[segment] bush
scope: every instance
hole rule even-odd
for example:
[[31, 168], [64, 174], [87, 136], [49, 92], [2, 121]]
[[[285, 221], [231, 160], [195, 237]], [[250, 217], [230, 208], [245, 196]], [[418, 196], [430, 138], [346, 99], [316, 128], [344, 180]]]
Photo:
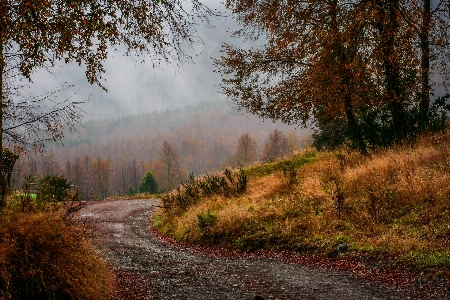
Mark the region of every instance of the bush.
[[139, 191], [142, 193], [149, 193], [154, 194], [158, 192], [158, 185], [156, 181], [152, 172], [153, 171], [147, 171], [147, 172], [143, 178], [139, 188]]
[[69, 196], [69, 192], [71, 184], [67, 179], [62, 176], [53, 176], [47, 175], [41, 179], [39, 183], [39, 187], [37, 193], [37, 197], [39, 202], [48, 203], [53, 202], [53, 203], [65, 201]]
[[228, 169], [225, 170], [223, 175], [211, 175], [207, 174], [203, 177], [195, 178], [192, 172], [187, 180], [181, 183], [181, 187], [178, 187], [175, 192], [165, 194], [162, 196], [163, 204], [168, 207], [172, 205], [176, 205], [183, 208], [196, 203], [202, 197], [209, 197], [215, 195], [221, 195], [225, 197], [229, 197], [239, 195], [245, 193], [247, 189], [248, 177], [243, 168], [240, 168], [238, 172], [233, 172]]
[[217, 216], [208, 210], [207, 213], [201, 213], [197, 215], [198, 221], [198, 227], [201, 229], [205, 229], [209, 227], [214, 225], [217, 221]]
[[[441, 131], [447, 127], [447, 114], [450, 110], [450, 104], [447, 103], [450, 98], [450, 94], [447, 94], [434, 100], [431, 104], [425, 119], [417, 103], [403, 103], [401, 111], [404, 116], [404, 128], [397, 128], [393, 121], [391, 109], [389, 107], [381, 108], [376, 108], [371, 106], [361, 110], [357, 113], [358, 123], [358, 128], [350, 128], [344, 119], [338, 118], [328, 123], [318, 124], [316, 131], [312, 134], [313, 146], [320, 150], [334, 150], [339, 148], [344, 145], [362, 152], [366, 150], [390, 147], [396, 143], [407, 142], [412, 142], [425, 133], [431, 133]], [[403, 131], [399, 137], [398, 130]], [[355, 130], [359, 130], [359, 134], [355, 134]], [[359, 135], [362, 141], [358, 140]]]
[[[79, 201], [78, 194], [70, 191], [71, 183], [67, 179], [62, 176], [51, 176], [47, 175], [40, 179], [36, 184], [37, 178], [29, 174], [26, 178], [22, 186], [22, 190], [15, 193], [8, 198], [6, 204], [8, 209], [12, 211], [35, 212], [59, 209], [57, 208], [63, 206], [70, 202]], [[33, 186], [37, 185], [37, 191], [33, 192]]]
[[83, 227], [75, 224], [72, 219], [66, 218], [55, 212], [41, 212], [39, 213], [13, 213], [1, 217], [0, 222], [0, 299], [107, 299], [111, 283], [111, 274], [106, 262], [99, 258], [86, 240], [86, 233]]

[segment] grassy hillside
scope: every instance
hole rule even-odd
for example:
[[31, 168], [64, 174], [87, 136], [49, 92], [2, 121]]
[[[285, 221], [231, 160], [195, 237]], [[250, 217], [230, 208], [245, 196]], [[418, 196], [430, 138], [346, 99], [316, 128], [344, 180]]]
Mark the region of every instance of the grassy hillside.
[[434, 269], [440, 274], [449, 274], [450, 255], [450, 131], [421, 138], [416, 144], [399, 146], [364, 156], [351, 151], [328, 152], [306, 151], [286, 160], [251, 167], [245, 170], [248, 177], [246, 193], [225, 196], [220, 193], [193, 199], [182, 205], [171, 197], [166, 197], [164, 203], [165, 209], [160, 209], [154, 220], [154, 225], [164, 233], [178, 240], [205, 245], [218, 245], [246, 251], [254, 251], [260, 249], [293, 250], [305, 253], [318, 253], [334, 257], [336, 248], [341, 243], [348, 243], [349, 251], [344, 255], [361, 254], [379, 257], [388, 256], [405, 265], [417, 269]]

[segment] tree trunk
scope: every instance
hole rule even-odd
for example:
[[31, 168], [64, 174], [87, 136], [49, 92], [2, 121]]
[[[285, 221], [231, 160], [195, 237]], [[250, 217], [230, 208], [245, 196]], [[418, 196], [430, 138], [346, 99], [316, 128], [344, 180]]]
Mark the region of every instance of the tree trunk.
[[426, 126], [428, 123], [428, 115], [430, 100], [430, 89], [431, 89], [429, 81], [430, 57], [430, 49], [429, 34], [431, 23], [431, 0], [424, 0], [423, 5], [422, 20], [422, 24], [420, 36], [421, 44], [421, 49], [422, 53], [421, 58], [421, 78], [422, 82], [421, 87], [421, 96], [419, 107], [420, 111], [421, 123], [422, 126]]
[[5, 64], [4, 53], [3, 40], [0, 35], [0, 209], [6, 205], [6, 185], [5, 174], [3, 166], [4, 162], [4, 158], [2, 148], [3, 150], [3, 127], [4, 99], [3, 80]]
[[395, 50], [393, 46], [395, 43], [396, 34], [398, 31], [397, 10], [398, 4], [398, 0], [389, 1], [388, 14], [388, 18], [387, 36], [388, 34], [387, 43], [385, 46], [385, 57], [387, 81], [388, 93], [391, 103], [392, 116], [395, 129], [395, 133], [397, 141], [403, 140], [406, 136], [406, 123], [403, 104], [403, 100], [401, 98], [400, 73], [398, 62], [396, 59]]
[[344, 103], [344, 107], [347, 123], [347, 130], [353, 142], [355, 142], [358, 150], [365, 154], [367, 153], [367, 148], [362, 135], [361, 130], [354, 112], [354, 108], [352, 103], [353, 85], [353, 78], [351, 66], [352, 64], [353, 56], [347, 54], [344, 46], [343, 45], [342, 39], [337, 20], [337, 0], [331, 2], [330, 14], [332, 22], [332, 31], [335, 38], [334, 48], [337, 53], [339, 61], [339, 69], [342, 73], [341, 82]]
[[395, 39], [399, 29], [398, 26], [397, 16], [398, 0], [391, 0], [386, 2], [380, 1], [376, 1], [379, 8], [378, 30], [380, 34], [381, 50], [385, 81], [385, 98], [390, 107], [395, 132], [394, 133], [396, 140], [400, 141], [406, 137], [406, 122], [402, 99], [401, 98], [400, 72], [394, 46], [395, 44]]

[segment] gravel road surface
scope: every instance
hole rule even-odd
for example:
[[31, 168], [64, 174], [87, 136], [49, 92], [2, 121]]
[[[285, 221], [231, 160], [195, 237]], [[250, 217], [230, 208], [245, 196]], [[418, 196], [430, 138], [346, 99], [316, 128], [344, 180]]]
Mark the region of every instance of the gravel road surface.
[[154, 198], [149, 200], [119, 200], [91, 202], [81, 210], [81, 215], [93, 229], [96, 245], [113, 267], [116, 275], [116, 291], [111, 299], [200, 299], [204, 300], [223, 299], [374, 299], [415, 299], [408, 293], [400, 292], [391, 287], [381, 285], [338, 272], [266, 258], [220, 258], [188, 251], [163, 242], [150, 231], [149, 218], [160, 202]]

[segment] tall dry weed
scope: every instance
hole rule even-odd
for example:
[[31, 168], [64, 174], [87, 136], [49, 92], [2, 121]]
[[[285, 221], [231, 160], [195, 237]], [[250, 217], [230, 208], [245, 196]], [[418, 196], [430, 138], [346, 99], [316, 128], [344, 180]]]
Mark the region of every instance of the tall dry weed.
[[72, 221], [67, 221], [55, 212], [41, 212], [39, 213], [13, 213], [1, 217], [0, 222], [0, 299], [108, 299], [111, 281], [111, 273], [105, 261], [98, 257], [86, 239], [86, 233], [83, 227], [75, 225]]

